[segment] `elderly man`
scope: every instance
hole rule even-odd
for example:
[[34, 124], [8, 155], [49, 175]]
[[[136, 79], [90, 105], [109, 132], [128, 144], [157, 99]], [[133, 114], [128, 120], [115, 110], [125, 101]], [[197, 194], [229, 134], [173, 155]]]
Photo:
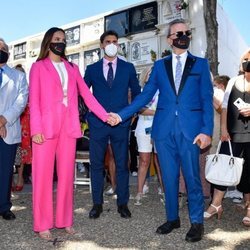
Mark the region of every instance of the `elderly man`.
[[199, 159], [200, 149], [206, 148], [211, 142], [211, 137], [213, 133], [213, 89], [207, 60], [193, 55], [188, 51], [191, 35], [191, 31], [183, 19], [177, 19], [170, 22], [167, 37], [167, 42], [172, 48], [172, 54], [162, 59], [155, 62], [153, 69], [148, 82], [145, 86], [142, 93], [134, 100], [130, 106], [113, 115], [118, 120], [115, 124], [126, 119], [141, 108], [151, 100], [157, 89], [159, 90], [159, 99], [153, 123], [151, 136], [154, 140], [158, 155], [166, 197], [166, 214], [167, 220], [164, 224], [157, 228], [157, 233], [162, 234], [167, 234], [180, 227], [180, 223], [178, 201], [180, 166], [184, 177], [188, 195], [189, 218], [192, 226], [186, 235], [185, 240], [189, 242], [195, 242], [201, 240], [204, 232], [203, 221], [204, 203], [199, 169]]
[[3, 39], [0, 38], [0, 215], [6, 220], [11, 220], [15, 219], [15, 215], [10, 210], [12, 205], [10, 200], [12, 176], [17, 144], [21, 142], [21, 130], [19, 118], [26, 105], [28, 96], [28, 87], [25, 74], [15, 69], [10, 68], [6, 63], [9, 57], [9, 51], [8, 46]]

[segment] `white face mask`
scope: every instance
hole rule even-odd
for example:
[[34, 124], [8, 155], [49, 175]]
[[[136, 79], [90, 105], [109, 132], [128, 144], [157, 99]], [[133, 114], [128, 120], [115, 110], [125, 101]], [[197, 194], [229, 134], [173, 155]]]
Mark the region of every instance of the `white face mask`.
[[117, 55], [118, 51], [118, 50], [117, 46], [112, 43], [110, 44], [109, 44], [104, 48], [105, 54], [109, 57], [115, 57]]

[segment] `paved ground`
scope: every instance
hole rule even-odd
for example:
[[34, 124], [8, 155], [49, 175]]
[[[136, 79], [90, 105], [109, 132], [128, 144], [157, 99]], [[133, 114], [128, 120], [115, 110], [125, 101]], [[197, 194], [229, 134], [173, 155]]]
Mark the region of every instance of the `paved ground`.
[[[65, 235], [64, 230], [54, 229], [52, 232], [54, 237], [54, 241], [47, 242], [39, 238], [32, 230], [31, 197], [31, 192], [29, 184], [22, 192], [18, 193], [13, 201], [13, 210], [17, 217], [15, 221], [8, 222], [0, 218], [0, 250], [8, 249], [12, 250], [47, 249], [65, 249], [72, 250], [105, 249], [217, 249], [243, 249], [250, 249], [250, 228], [244, 227], [241, 223], [244, 214], [235, 209], [235, 204], [232, 203], [231, 199], [225, 199], [224, 204], [224, 213], [221, 221], [216, 220], [215, 218], [205, 223], [205, 235], [203, 240], [197, 243], [189, 243], [185, 242], [185, 235], [189, 228], [187, 209], [186, 205], [180, 210], [181, 228], [173, 231], [170, 235], [159, 235], [155, 233], [156, 228], [160, 225], [165, 222], [164, 208], [157, 193], [157, 185], [153, 180], [150, 184], [150, 192], [144, 200], [142, 206], [135, 206], [133, 200], [130, 200], [129, 207], [132, 213], [132, 219], [124, 219], [120, 217], [116, 210], [116, 200], [111, 197], [105, 197], [104, 211], [99, 219], [91, 221], [88, 217], [88, 213], [91, 207], [91, 196], [88, 191], [88, 187], [78, 186], [75, 191], [75, 228], [78, 233], [72, 236]], [[135, 183], [136, 177], [131, 177], [131, 194], [135, 196], [136, 188]]]

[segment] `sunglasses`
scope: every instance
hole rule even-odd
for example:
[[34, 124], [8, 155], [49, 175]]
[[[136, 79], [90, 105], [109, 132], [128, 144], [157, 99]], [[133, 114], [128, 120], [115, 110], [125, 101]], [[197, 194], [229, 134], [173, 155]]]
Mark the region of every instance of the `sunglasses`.
[[187, 31], [182, 32], [184, 31], [178, 31], [175, 33], [170, 34], [168, 37], [173, 36], [171, 35], [176, 35], [177, 38], [179, 38], [183, 36], [185, 33], [186, 36], [190, 36], [192, 33], [192, 31], [191, 30], [187, 30]]

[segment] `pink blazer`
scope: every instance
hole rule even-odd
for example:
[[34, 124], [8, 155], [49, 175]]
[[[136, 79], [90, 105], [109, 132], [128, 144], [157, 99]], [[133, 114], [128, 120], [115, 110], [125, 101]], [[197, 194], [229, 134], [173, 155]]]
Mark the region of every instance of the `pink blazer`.
[[60, 131], [62, 118], [66, 122], [66, 126], [68, 135], [74, 138], [79, 138], [81, 135], [78, 107], [78, 92], [80, 93], [89, 109], [99, 117], [102, 121], [106, 122], [108, 114], [102, 106], [98, 102], [92, 94], [82, 78], [78, 68], [75, 64], [71, 64], [65, 60], [63, 60], [68, 74], [68, 87], [67, 91], [68, 103], [67, 113], [63, 107], [62, 103], [63, 101], [63, 92], [60, 78], [50, 59], [47, 58], [34, 63], [31, 68], [29, 85], [30, 89], [29, 97], [30, 105], [30, 116], [31, 134], [32, 136], [39, 133], [43, 133], [46, 139], [57, 137]]

